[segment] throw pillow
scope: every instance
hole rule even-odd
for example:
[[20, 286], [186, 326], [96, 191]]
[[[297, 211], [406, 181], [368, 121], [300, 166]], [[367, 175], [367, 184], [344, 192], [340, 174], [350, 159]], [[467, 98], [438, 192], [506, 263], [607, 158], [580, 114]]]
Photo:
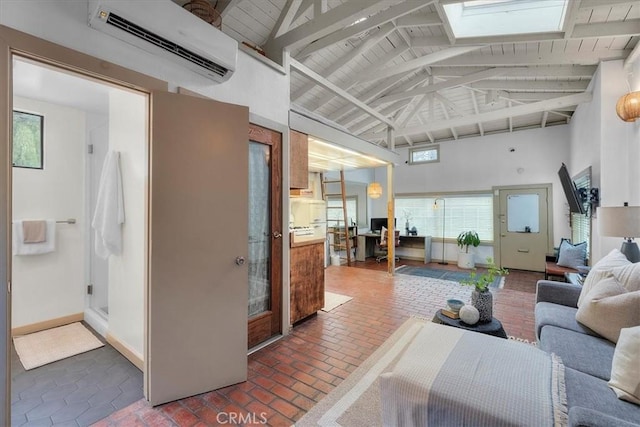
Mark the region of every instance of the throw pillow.
[[384, 226], [382, 226], [381, 233], [380, 244], [382, 245], [386, 244], [387, 232], [387, 228]]
[[600, 281], [610, 275], [613, 268], [631, 264], [628, 260], [625, 255], [621, 253], [618, 249], [613, 249], [611, 252], [601, 259], [592, 267], [584, 281], [577, 305], [580, 307], [587, 294]]
[[617, 343], [621, 329], [640, 325], [640, 291], [629, 292], [613, 277], [609, 277], [600, 281], [587, 295], [583, 303], [576, 312], [576, 320], [610, 341]]
[[640, 363], [637, 362], [640, 360], [640, 326], [629, 328], [623, 328], [620, 333], [620, 337], [615, 348], [612, 365], [611, 378], [608, 384], [616, 394], [618, 398], [624, 400], [640, 405]]
[[612, 275], [624, 286], [627, 291], [633, 291], [640, 290], [640, 263], [633, 263], [620, 267], [614, 268], [612, 271]]
[[554, 247], [555, 262], [557, 263], [559, 259], [560, 246], [561, 246], [564, 241], [571, 243], [571, 240], [567, 238], [561, 238], [560, 244], [558, 247]]
[[584, 266], [586, 262], [586, 253], [587, 243], [584, 242], [574, 245], [565, 239], [561, 244], [558, 258], [557, 265], [576, 269], [575, 268], [579, 266]]

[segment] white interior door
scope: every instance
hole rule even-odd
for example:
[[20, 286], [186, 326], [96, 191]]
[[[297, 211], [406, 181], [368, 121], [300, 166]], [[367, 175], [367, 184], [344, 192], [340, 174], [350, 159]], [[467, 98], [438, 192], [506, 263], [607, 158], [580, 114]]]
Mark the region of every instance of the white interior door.
[[148, 398], [153, 406], [247, 380], [247, 363], [248, 270], [245, 261], [248, 249], [248, 108], [189, 96], [162, 92], [152, 94], [151, 188], [148, 335], [146, 381]]
[[508, 189], [500, 190], [500, 262], [502, 267], [534, 271], [544, 271], [546, 253], [549, 235], [548, 212], [548, 188], [532, 188], [530, 189]]

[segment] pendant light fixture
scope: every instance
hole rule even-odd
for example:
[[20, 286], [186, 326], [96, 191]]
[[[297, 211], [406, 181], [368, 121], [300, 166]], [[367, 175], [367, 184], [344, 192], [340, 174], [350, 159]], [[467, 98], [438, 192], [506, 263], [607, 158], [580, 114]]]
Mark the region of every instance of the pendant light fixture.
[[635, 92], [631, 92], [619, 98], [616, 107], [616, 111], [618, 115], [623, 121], [628, 122], [633, 122], [640, 117], [640, 90]]
[[367, 188], [367, 194], [369, 198], [374, 199], [380, 198], [382, 194], [382, 187], [380, 183], [375, 181], [375, 167], [374, 170], [374, 181], [369, 184]]

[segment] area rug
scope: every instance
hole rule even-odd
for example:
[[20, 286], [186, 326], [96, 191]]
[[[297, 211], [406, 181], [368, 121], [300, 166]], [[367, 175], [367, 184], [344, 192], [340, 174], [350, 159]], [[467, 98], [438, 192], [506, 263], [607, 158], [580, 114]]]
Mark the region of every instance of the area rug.
[[343, 426], [347, 427], [356, 426], [381, 426], [381, 411], [379, 385], [378, 378], [380, 374], [391, 371], [393, 367], [405, 349], [427, 321], [423, 319], [412, 317], [402, 325], [368, 358], [352, 373], [308, 412], [305, 416], [295, 423], [295, 426]]
[[[365, 426], [371, 427], [382, 426], [382, 410], [380, 400], [380, 393], [379, 376], [386, 372], [391, 372], [413, 339], [429, 320], [412, 316], [396, 330], [381, 346], [341, 383], [318, 403], [298, 421], [294, 425], [295, 427], [326, 426], [342, 427]], [[509, 337], [510, 339], [527, 345], [534, 344], [515, 337]]]
[[[396, 273], [417, 276], [434, 278], [444, 280], [459, 282], [467, 279], [471, 276], [469, 272], [455, 271], [425, 267], [411, 266], [402, 266], [396, 269]], [[504, 277], [496, 277], [489, 287], [492, 288], [502, 288], [504, 285]]]
[[320, 310], [328, 312], [345, 303], [353, 299], [348, 296], [329, 292], [325, 292], [325, 306]]
[[81, 323], [77, 322], [71, 324], [25, 335], [13, 338], [15, 349], [25, 370], [29, 370], [50, 363], [104, 346], [104, 344], [85, 327]]

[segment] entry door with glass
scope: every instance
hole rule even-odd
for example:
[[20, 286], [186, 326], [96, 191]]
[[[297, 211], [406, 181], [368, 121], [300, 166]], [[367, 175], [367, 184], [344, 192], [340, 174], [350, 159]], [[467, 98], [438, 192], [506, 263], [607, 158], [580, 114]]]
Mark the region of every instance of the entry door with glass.
[[265, 341], [281, 332], [282, 254], [283, 235], [282, 228], [281, 148], [281, 133], [250, 124], [249, 135], [249, 244], [248, 260], [249, 280], [248, 322], [248, 343], [251, 348]]
[[506, 189], [500, 190], [499, 206], [500, 244], [500, 263], [502, 267], [534, 271], [544, 271], [546, 254], [549, 240], [548, 209], [548, 188], [532, 188], [530, 189]]

